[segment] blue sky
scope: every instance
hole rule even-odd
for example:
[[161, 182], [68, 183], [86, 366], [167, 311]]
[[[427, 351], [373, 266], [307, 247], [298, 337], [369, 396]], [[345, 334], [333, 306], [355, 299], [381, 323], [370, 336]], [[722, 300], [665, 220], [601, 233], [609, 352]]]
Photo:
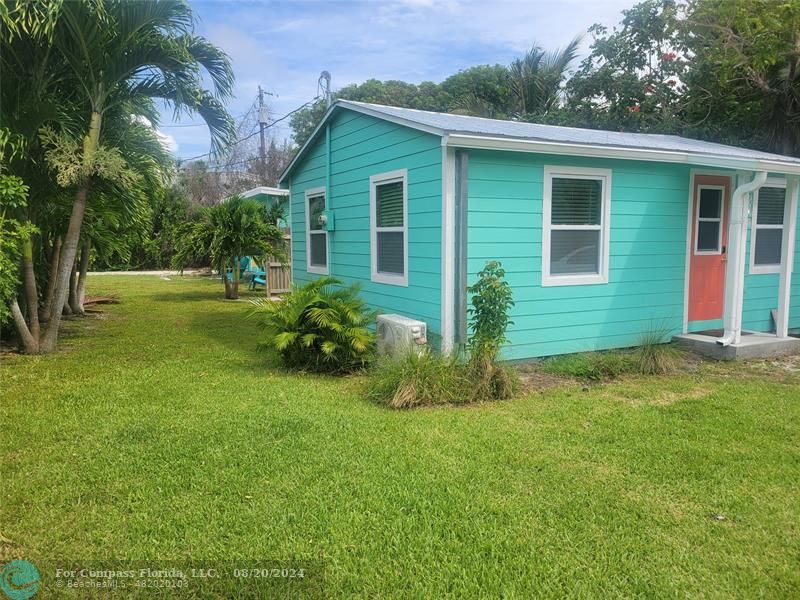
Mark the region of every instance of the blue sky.
[[[228, 104], [232, 116], [245, 114], [256, 95], [259, 83], [275, 95], [267, 98], [271, 118], [277, 119], [315, 96], [320, 71], [331, 71], [333, 89], [370, 79], [397, 79], [417, 83], [425, 80], [440, 81], [456, 71], [478, 64], [506, 64], [529, 48], [533, 40], [550, 49], [563, 46], [595, 22], [613, 25], [619, 22], [621, 10], [630, 7], [635, 0], [326, 0], [270, 1], [200, 0], [191, 2], [199, 21], [197, 31], [230, 54], [236, 76], [235, 98]], [[205, 126], [185, 126], [200, 122], [185, 117], [178, 123], [171, 122], [171, 114], [164, 114], [161, 128], [176, 155], [186, 159], [209, 151], [209, 136]], [[280, 139], [289, 135], [288, 121], [272, 129], [272, 134]]]

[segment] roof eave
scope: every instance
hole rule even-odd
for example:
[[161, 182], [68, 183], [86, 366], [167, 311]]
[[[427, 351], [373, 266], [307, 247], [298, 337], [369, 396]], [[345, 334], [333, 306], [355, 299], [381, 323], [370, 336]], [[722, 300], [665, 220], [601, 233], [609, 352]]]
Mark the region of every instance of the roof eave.
[[597, 157], [673, 163], [754, 171], [766, 171], [787, 174], [800, 175], [800, 164], [775, 160], [737, 158], [723, 155], [647, 149], [636, 149], [627, 147], [555, 142], [450, 133], [447, 137], [447, 146], [464, 148], [521, 151], [525, 152], [546, 153], [587, 157]]

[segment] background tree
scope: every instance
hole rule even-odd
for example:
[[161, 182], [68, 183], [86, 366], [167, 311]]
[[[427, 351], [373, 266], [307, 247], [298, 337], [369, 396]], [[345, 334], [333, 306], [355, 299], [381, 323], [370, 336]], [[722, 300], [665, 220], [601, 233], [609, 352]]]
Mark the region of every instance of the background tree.
[[565, 108], [556, 117], [559, 122], [587, 127], [636, 131], [677, 132], [682, 129], [683, 80], [690, 62], [687, 48], [683, 44], [679, 8], [673, 0], [646, 0], [623, 12], [621, 25], [610, 30], [599, 23], [588, 29], [592, 39], [589, 55], [567, 85], [567, 102]]
[[514, 60], [511, 64], [509, 70], [511, 85], [516, 101], [516, 113], [524, 120], [535, 120], [560, 106], [562, 86], [567, 76], [569, 66], [576, 59], [581, 38], [577, 36], [563, 50], [547, 51], [535, 43], [523, 57]]
[[[199, 114], [210, 127], [213, 148], [219, 151], [233, 135], [232, 121], [221, 103], [231, 94], [233, 75], [227, 56], [192, 31], [194, 20], [190, 7], [180, 0], [143, 0], [135, 2], [86, 0], [49, 4], [46, 10], [35, 3], [17, 2], [0, 11], [3, 23], [2, 50], [4, 89], [29, 90], [3, 105], [3, 121], [23, 130], [33, 151], [35, 134], [43, 124], [49, 124], [42, 151], [50, 169], [25, 182], [31, 186], [31, 201], [47, 203], [48, 192], [39, 193], [34, 187], [52, 191], [54, 181], [72, 195], [68, 222], [56, 224], [59, 251], [50, 262], [48, 285], [53, 287], [47, 328], [39, 336], [38, 323], [29, 315], [27, 322], [16, 323], [27, 352], [50, 352], [55, 349], [62, 308], [68, 296], [87, 205], [91, 200], [91, 189], [101, 181], [130, 188], [141, 176], [116, 147], [104, 143], [103, 122], [109, 112], [124, 105], [143, 112], [152, 122], [157, 116], [139, 101], [143, 98], [162, 98], [179, 114], [187, 111]], [[23, 285], [26, 295], [23, 305], [38, 305], [37, 287]], [[30, 153], [20, 163], [20, 171], [40, 162]], [[36, 115], [27, 115], [24, 108], [33, 99]], [[207, 91], [202, 74], [206, 74], [214, 91]], [[28, 211], [46, 213], [32, 203]], [[31, 279], [23, 263], [23, 280]]]
[[689, 3], [686, 24], [686, 39], [694, 57], [686, 78], [686, 119], [697, 134], [716, 140], [752, 145], [783, 154], [800, 156], [800, 1], [738, 0], [734, 2], [723, 0], [695, 0]]
[[[240, 261], [245, 256], [276, 256], [282, 263], [286, 260], [283, 244], [283, 233], [272, 221], [270, 209], [258, 201], [235, 196], [213, 207], [204, 207], [195, 221], [186, 224], [179, 238], [173, 263], [178, 269], [192, 263], [208, 261], [220, 273], [224, 286], [226, 299], [239, 299]], [[231, 271], [229, 279], [227, 271], [230, 267]]]

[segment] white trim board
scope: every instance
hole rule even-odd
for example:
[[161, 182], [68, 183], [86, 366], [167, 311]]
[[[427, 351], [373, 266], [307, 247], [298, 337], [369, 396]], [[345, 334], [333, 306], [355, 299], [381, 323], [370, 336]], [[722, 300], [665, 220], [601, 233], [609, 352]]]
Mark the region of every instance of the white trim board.
[[454, 316], [455, 310], [455, 153], [454, 149], [446, 147], [446, 137], [442, 142], [442, 210], [441, 227], [442, 231], [441, 266], [441, 351], [446, 354], [453, 349], [455, 320]]
[[456, 147], [479, 149], [504, 150], [552, 154], [569, 156], [596, 157], [625, 160], [635, 160], [683, 164], [754, 171], [766, 171], [790, 174], [800, 174], [800, 164], [789, 163], [760, 159], [733, 158], [729, 156], [674, 151], [572, 143], [554, 142], [526, 139], [488, 137], [451, 133], [449, 137], [448, 145]]

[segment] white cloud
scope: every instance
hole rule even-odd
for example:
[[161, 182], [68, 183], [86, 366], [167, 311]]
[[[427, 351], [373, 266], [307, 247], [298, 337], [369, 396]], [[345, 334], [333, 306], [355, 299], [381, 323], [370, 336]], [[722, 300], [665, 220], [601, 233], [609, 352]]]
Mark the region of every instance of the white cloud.
[[[478, 64], [507, 63], [528, 49], [534, 41], [549, 49], [563, 46], [594, 23], [617, 24], [621, 10], [632, 5], [634, 0], [421, 0], [348, 1], [295, 0], [291, 2], [249, 2], [236, 0], [227, 2], [193, 2], [196, 13], [203, 17], [198, 31], [230, 54], [236, 75], [236, 97], [229, 105], [230, 114], [240, 115], [247, 111], [256, 95], [259, 84], [277, 95], [267, 99], [271, 114], [279, 118], [316, 95], [318, 74], [323, 70], [332, 72], [334, 89], [369, 79], [399, 79], [417, 83], [424, 80], [440, 81], [456, 71]], [[170, 130], [186, 156], [201, 154], [209, 149], [208, 131], [203, 127]], [[273, 130], [279, 137], [289, 135], [288, 121]]]

